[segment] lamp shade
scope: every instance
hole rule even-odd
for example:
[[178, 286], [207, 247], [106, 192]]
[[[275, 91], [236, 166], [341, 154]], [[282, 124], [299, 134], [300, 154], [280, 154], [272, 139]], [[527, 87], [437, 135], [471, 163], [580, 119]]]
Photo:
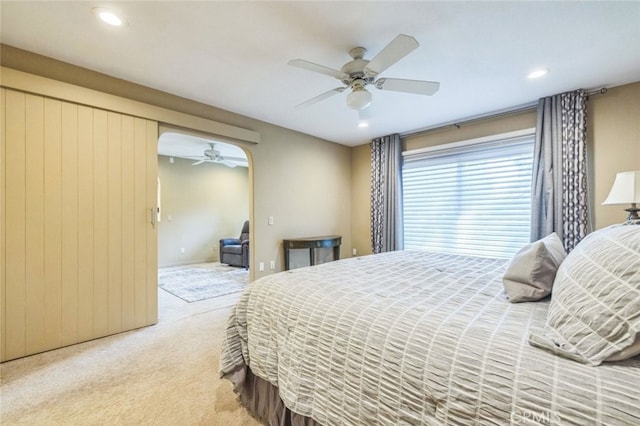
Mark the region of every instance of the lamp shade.
[[622, 172], [617, 174], [613, 185], [608, 196], [602, 204], [604, 205], [611, 204], [625, 204], [640, 203], [640, 171], [631, 171], [629, 172]]

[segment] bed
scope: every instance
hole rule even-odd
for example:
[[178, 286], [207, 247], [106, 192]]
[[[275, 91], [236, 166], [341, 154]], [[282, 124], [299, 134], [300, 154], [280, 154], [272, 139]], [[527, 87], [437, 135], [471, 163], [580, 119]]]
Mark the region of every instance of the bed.
[[[551, 298], [525, 303], [508, 303], [502, 279], [510, 260], [410, 251], [399, 251], [347, 259], [270, 275], [251, 283], [229, 316], [222, 350], [220, 374], [232, 381], [241, 401], [256, 416], [271, 425], [460, 425], [483, 424], [640, 425], [640, 358], [636, 356], [614, 362], [579, 362], [529, 342], [534, 335], [545, 336]], [[640, 225], [630, 235], [631, 252], [614, 245], [621, 262], [634, 265], [635, 275], [625, 266], [625, 279], [636, 286], [629, 309], [637, 308], [640, 276]], [[629, 333], [637, 332], [640, 310], [627, 316], [631, 325]], [[592, 240], [591, 250], [600, 252], [601, 242]]]

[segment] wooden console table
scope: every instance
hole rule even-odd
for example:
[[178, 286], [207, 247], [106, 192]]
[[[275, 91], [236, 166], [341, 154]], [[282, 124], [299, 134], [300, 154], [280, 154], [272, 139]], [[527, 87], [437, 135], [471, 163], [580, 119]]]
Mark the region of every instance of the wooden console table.
[[333, 248], [333, 254], [334, 260], [339, 260], [340, 256], [341, 235], [331, 235], [329, 236], [323, 236], [302, 238], [286, 239], [283, 240], [284, 252], [285, 270], [289, 270], [289, 249], [309, 249], [309, 257], [311, 266], [315, 265], [315, 248]]

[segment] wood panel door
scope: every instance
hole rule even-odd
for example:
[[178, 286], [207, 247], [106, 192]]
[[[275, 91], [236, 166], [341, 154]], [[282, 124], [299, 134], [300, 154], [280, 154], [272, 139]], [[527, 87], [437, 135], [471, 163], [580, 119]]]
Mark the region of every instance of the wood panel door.
[[8, 360], [152, 324], [157, 323], [157, 233], [151, 221], [156, 204], [158, 124], [153, 121], [9, 89], [1, 89], [0, 138], [0, 210], [1, 304], [1, 361]]

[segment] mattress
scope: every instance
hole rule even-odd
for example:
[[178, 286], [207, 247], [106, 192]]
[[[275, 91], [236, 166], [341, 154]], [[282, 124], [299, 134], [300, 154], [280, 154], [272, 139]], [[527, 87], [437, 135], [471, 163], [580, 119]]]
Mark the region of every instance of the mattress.
[[408, 251], [399, 251], [342, 260], [270, 275], [250, 284], [229, 317], [221, 357], [220, 374], [233, 380], [233, 372], [246, 366], [256, 376], [274, 385], [286, 407], [323, 425], [459, 425], [482, 424], [640, 425], [640, 358], [593, 367], [569, 360], [528, 345], [529, 333], [544, 326], [549, 301], [515, 304], [509, 303], [503, 293], [501, 279], [508, 260]]

